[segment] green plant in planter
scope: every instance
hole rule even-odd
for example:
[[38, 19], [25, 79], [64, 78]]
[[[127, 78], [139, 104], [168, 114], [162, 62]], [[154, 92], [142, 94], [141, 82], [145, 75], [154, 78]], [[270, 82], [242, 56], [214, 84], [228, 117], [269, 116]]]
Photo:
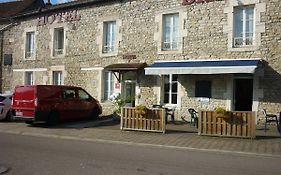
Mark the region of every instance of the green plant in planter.
[[136, 113], [141, 115], [145, 115], [148, 109], [145, 105], [141, 104], [136, 106], [135, 107], [135, 111]]
[[230, 116], [231, 112], [225, 109], [226, 108], [219, 107], [215, 109], [216, 114], [217, 112], [217, 117], [221, 118], [225, 118], [226, 119], [230, 118]]

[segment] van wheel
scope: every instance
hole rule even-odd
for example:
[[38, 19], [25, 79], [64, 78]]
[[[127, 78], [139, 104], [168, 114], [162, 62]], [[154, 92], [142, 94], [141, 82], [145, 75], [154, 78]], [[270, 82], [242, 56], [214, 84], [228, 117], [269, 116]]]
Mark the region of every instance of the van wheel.
[[97, 119], [99, 115], [98, 114], [98, 110], [97, 109], [93, 109], [91, 113], [91, 114], [90, 118], [93, 119]]
[[51, 126], [55, 125], [59, 123], [59, 116], [58, 112], [51, 112], [46, 121], [47, 125]]
[[28, 124], [32, 125], [33, 123], [33, 121], [25, 121], [26, 124]]
[[11, 121], [12, 119], [12, 115], [11, 111], [8, 111], [4, 120], [7, 121]]

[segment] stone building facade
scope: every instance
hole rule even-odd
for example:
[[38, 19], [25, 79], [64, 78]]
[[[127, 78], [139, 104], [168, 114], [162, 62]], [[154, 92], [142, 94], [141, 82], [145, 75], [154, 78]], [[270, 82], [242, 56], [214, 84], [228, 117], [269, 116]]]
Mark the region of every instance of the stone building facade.
[[[259, 111], [264, 108], [271, 112], [278, 113], [281, 109], [281, 2], [274, 0], [148, 0], [144, 1], [132, 0], [113, 1], [85, 0], [64, 4], [45, 7], [38, 12], [17, 17], [17, 24], [4, 33], [3, 54], [12, 54], [13, 60], [12, 66], [8, 65], [2, 67], [2, 91], [12, 91], [16, 85], [29, 84], [56, 84], [75, 85], [83, 87], [93, 96], [102, 102], [105, 115], [113, 112], [111, 97], [118, 93], [125, 98], [131, 97], [127, 101], [133, 105], [142, 103], [151, 106], [155, 104], [162, 104], [175, 110], [176, 118], [183, 116], [189, 116], [187, 109], [192, 108], [199, 110], [212, 110], [219, 106], [232, 110], [246, 110]], [[235, 73], [209, 73], [201, 72], [197, 74], [187, 73], [171, 74], [169, 69], [165, 72], [150, 74], [142, 66], [144, 62], [148, 67], [158, 61], [162, 61], [169, 66], [170, 61], [194, 61], [211, 61], [240, 60], [260, 60], [253, 73], [238, 72], [239, 66]], [[250, 98], [250, 102], [244, 102], [243, 96]], [[235, 37], [238, 32], [244, 35], [240, 37]], [[237, 23], [244, 26], [237, 27]], [[240, 101], [240, 106], [236, 104]]]

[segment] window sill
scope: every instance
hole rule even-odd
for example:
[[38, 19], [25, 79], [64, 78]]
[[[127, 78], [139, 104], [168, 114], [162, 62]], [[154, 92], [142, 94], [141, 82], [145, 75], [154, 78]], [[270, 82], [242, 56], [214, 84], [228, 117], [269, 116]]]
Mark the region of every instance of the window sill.
[[35, 57], [31, 57], [27, 58], [24, 58], [25, 61], [29, 61], [32, 60], [30, 61], [36, 60]]
[[100, 56], [103, 57], [108, 57], [117, 56], [118, 54], [118, 52], [112, 52], [108, 53], [101, 53]]
[[167, 54], [181, 54], [182, 52], [182, 50], [164, 50], [166, 51], [162, 50], [160, 50], [159, 49], [158, 54], [162, 54], [160, 55], [164, 54], [162, 55]]
[[234, 47], [228, 48], [228, 51], [239, 52], [251, 51], [255, 51], [258, 50], [258, 46], [245, 46], [243, 47]]

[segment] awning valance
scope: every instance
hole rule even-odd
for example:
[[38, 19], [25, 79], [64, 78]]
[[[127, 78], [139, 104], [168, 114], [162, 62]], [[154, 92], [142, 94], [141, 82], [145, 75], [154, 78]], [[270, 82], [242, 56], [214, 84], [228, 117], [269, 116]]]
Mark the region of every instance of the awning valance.
[[261, 61], [260, 59], [237, 59], [233, 60], [227, 59], [229, 60], [193, 60], [171, 61], [156, 61], [151, 65], [145, 68], [145, 74], [148, 75], [174, 74], [227, 74], [242, 73], [246, 73], [253, 74]]
[[117, 64], [112, 64], [105, 67], [104, 69], [108, 71], [121, 72], [126, 71], [124, 72], [129, 71], [136, 71], [140, 69], [143, 69], [146, 65], [146, 63], [121, 63]]

